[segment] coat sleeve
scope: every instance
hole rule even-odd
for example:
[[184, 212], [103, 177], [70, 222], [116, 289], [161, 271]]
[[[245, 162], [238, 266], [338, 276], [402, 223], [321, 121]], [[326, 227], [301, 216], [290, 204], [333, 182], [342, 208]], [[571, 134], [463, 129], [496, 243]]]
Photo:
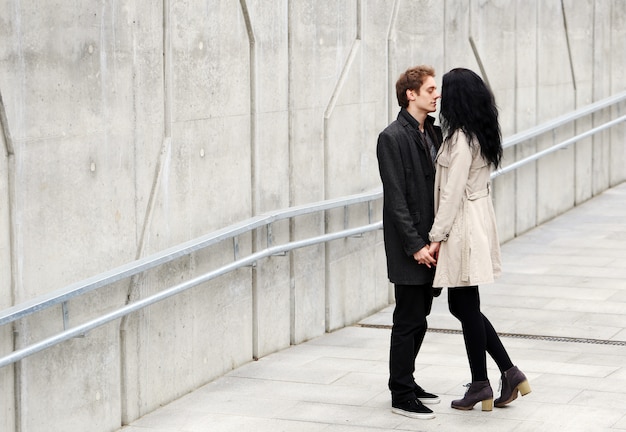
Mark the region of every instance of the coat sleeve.
[[377, 155], [383, 188], [385, 212], [388, 217], [386, 222], [391, 222], [402, 239], [402, 246], [406, 254], [410, 256], [428, 244], [419, 234], [410, 213], [407, 201], [407, 188], [405, 176], [404, 162], [397, 141], [391, 134], [384, 132], [379, 135], [377, 146]]
[[457, 215], [461, 211], [473, 158], [472, 152], [466, 136], [463, 132], [459, 131], [452, 138], [451, 142], [445, 145], [449, 147], [450, 155], [447, 180], [445, 184], [440, 184], [439, 200], [438, 207], [434, 222], [429, 234], [430, 241], [446, 241], [448, 238]]

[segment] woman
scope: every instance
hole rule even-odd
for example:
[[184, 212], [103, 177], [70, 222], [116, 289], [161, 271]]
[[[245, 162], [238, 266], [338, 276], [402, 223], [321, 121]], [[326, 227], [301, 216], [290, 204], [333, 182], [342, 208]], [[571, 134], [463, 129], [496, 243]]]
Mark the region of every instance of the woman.
[[435, 220], [429, 234], [431, 255], [438, 257], [433, 287], [448, 287], [448, 302], [451, 313], [461, 322], [472, 378], [472, 382], [463, 399], [452, 401], [452, 408], [469, 410], [481, 401], [483, 411], [491, 411], [494, 403], [492, 390], [487, 375], [486, 352], [493, 358], [501, 372], [502, 393], [495, 401], [496, 407], [502, 407], [516, 399], [518, 391], [523, 395], [530, 393], [530, 387], [524, 374], [514, 366], [491, 323], [481, 312], [478, 285], [492, 282], [500, 273], [500, 252], [493, 206], [490, 196], [490, 172], [499, 166], [502, 154], [501, 136], [496, 105], [492, 94], [480, 77], [470, 70], [459, 68], [450, 71], [443, 76], [440, 119], [446, 137], [438, 153], [435, 183]]

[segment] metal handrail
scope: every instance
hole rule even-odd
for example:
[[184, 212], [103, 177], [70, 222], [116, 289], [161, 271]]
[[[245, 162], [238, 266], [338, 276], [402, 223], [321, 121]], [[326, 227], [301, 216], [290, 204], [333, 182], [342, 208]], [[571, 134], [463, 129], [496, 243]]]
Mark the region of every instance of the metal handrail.
[[626, 115], [617, 118], [602, 125], [568, 139], [560, 143], [538, 152], [532, 155], [510, 164], [498, 170], [494, 171], [491, 175], [492, 179], [498, 176], [514, 170], [520, 167], [558, 150], [566, 147], [592, 135], [616, 125], [621, 122], [626, 121]]
[[576, 120], [580, 118], [594, 113], [598, 111], [626, 100], [626, 91], [624, 91], [596, 102], [554, 119], [508, 137], [503, 143], [503, 148], [511, 147], [557, 128], [558, 127]]
[[[285, 219], [360, 203], [371, 202], [382, 198], [382, 187], [369, 192], [293, 207], [254, 217], [209, 234], [124, 265], [4, 310], [0, 312], [0, 326], [57, 304], [62, 304], [75, 297], [140, 273], [220, 242]], [[311, 245], [357, 235], [382, 228], [382, 221], [371, 223], [371, 224], [276, 246], [269, 246], [265, 249], [233, 262], [218, 269], [124, 306], [114, 311], [19, 350], [0, 359], [0, 368], [61, 342], [83, 334], [88, 331], [224, 274], [252, 264], [261, 259]], [[503, 148], [508, 148], [531, 139], [577, 119], [626, 100], [626, 91], [509, 137], [503, 141]], [[514, 170], [543, 156], [626, 120], [626, 115], [618, 118], [512, 164], [492, 173], [492, 178]]]
[[261, 259], [287, 252], [296, 249], [342, 238], [355, 236], [367, 232], [382, 229], [382, 221], [368, 225], [323, 235], [268, 248], [235, 261], [216, 270], [207, 273], [127, 305], [109, 313], [82, 324], [16, 351], [0, 359], [0, 368], [62, 342], [84, 334], [89, 331], [148, 306], [163, 300], [237, 269], [248, 266]]
[[103, 286], [109, 285], [179, 258], [223, 241], [278, 221], [317, 212], [376, 200], [382, 197], [382, 187], [369, 192], [283, 209], [270, 213], [251, 218], [198, 238], [126, 264], [84, 280], [40, 296], [7, 309], [0, 311], [0, 325], [6, 324], [36, 312], [64, 302]]

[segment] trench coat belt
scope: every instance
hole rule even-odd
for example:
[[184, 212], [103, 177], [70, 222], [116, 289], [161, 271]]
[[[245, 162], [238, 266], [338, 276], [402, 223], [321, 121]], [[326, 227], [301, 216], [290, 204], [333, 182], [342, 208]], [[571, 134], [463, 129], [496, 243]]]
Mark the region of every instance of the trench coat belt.
[[490, 195], [490, 186], [488, 183], [486, 188], [475, 192], [470, 194], [468, 190], [466, 190], [466, 194], [467, 200], [471, 201], [476, 200], [480, 198], [483, 198]]
[[471, 194], [466, 189], [466, 199], [463, 204], [463, 225], [465, 232], [463, 243], [461, 270], [461, 282], [469, 282], [470, 264], [470, 248], [469, 244], [470, 230], [469, 224], [467, 222], [467, 211], [466, 206], [468, 201], [474, 201], [489, 196], [490, 190], [489, 183], [486, 188], [472, 193]]

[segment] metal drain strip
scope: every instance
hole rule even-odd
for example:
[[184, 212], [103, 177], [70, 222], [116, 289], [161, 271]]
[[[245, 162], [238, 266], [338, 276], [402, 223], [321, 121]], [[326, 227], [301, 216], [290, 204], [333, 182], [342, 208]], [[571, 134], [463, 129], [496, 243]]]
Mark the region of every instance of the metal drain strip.
[[[619, 346], [626, 346], [626, 341], [583, 338], [565, 337], [557, 336], [534, 335], [510, 333], [498, 333], [499, 337], [536, 340], [559, 342], [580, 343]], [[428, 332], [448, 334], [462, 334], [461, 330], [446, 329], [428, 328]], [[387, 329], [391, 330], [392, 325], [361, 324], [357, 324], [357, 326], [367, 328]]]

